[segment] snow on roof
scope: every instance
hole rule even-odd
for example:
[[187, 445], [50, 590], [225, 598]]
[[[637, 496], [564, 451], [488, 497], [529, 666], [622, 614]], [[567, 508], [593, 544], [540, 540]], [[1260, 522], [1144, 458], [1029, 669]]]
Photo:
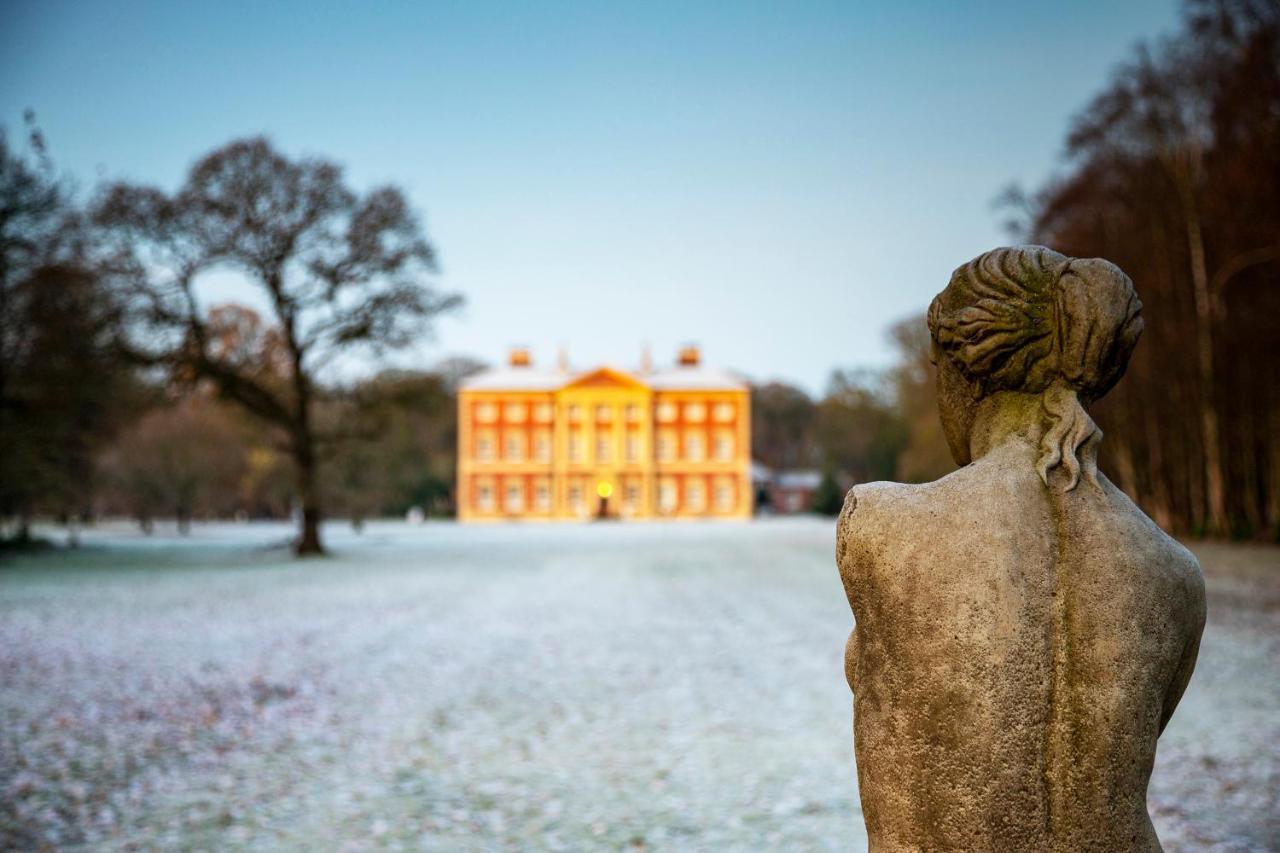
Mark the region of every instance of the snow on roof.
[[487, 370], [470, 377], [459, 384], [462, 390], [553, 391], [565, 385], [570, 379], [572, 375], [556, 370], [546, 370], [529, 367], [501, 367]]
[[652, 372], [638, 377], [644, 382], [656, 390], [747, 390], [747, 384], [727, 371], [700, 366], [684, 366]]
[[780, 488], [801, 489], [816, 489], [821, 482], [822, 476], [820, 472], [812, 470], [791, 470], [777, 473], [774, 478], [774, 484]]

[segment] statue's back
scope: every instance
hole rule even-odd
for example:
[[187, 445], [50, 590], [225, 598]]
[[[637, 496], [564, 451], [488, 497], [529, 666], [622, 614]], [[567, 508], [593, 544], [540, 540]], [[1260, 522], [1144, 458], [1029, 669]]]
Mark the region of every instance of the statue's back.
[[1203, 587], [1195, 560], [1100, 476], [1099, 485], [1063, 492], [1048, 489], [1036, 473], [1032, 449], [1015, 443], [939, 481], [919, 486], [876, 484], [856, 489], [840, 521], [838, 558], [857, 622], [847, 662], [854, 693], [859, 782], [872, 850], [1160, 849], [1146, 810], [1145, 794], [1157, 737], [1187, 683], [1203, 619]]

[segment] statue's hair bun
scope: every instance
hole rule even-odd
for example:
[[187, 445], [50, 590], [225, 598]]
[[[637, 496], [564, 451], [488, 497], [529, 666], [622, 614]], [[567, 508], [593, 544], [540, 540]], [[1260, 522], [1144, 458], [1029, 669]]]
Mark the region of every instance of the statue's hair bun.
[[1048, 483], [1049, 471], [1061, 464], [1068, 472], [1068, 489], [1074, 488], [1082, 469], [1088, 479], [1094, 479], [1096, 443], [1102, 435], [1082, 407], [1105, 394], [1121, 377], [1143, 328], [1142, 307], [1129, 277], [1113, 264], [1101, 259], [1074, 259], [1040, 246], [1016, 246], [989, 251], [955, 270], [946, 288], [933, 300], [928, 313], [928, 326], [937, 345], [987, 394], [1003, 390], [1042, 394], [1049, 423], [1040, 464], [1041, 475]]

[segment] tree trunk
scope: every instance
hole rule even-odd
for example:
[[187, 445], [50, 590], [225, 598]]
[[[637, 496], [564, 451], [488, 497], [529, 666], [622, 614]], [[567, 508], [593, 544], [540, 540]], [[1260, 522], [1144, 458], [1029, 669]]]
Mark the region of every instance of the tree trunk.
[[295, 545], [295, 554], [299, 556], [312, 556], [321, 555], [325, 553], [320, 540], [319, 532], [320, 512], [318, 507], [308, 504], [304, 501], [302, 512], [302, 527], [300, 536]]
[[295, 462], [297, 479], [298, 499], [301, 505], [301, 528], [299, 536], [295, 543], [295, 554], [299, 556], [322, 555], [324, 551], [320, 538], [319, 527], [321, 518], [316, 473], [316, 461], [309, 435], [304, 435], [295, 440]]
[[1269, 466], [1266, 517], [1269, 534], [1273, 541], [1280, 541], [1280, 407], [1275, 400], [1270, 411], [1270, 420], [1271, 424], [1268, 453]]
[[1111, 447], [1112, 457], [1115, 461], [1120, 488], [1135, 502], [1141, 503], [1141, 495], [1139, 490], [1135, 467], [1131, 450], [1123, 435], [1119, 437], [1112, 437]]
[[1209, 534], [1224, 535], [1229, 531], [1226, 507], [1224, 475], [1220, 441], [1220, 431], [1215, 390], [1214, 359], [1214, 341], [1215, 331], [1214, 300], [1210, 291], [1203, 234], [1191, 173], [1193, 166], [1180, 170], [1178, 184], [1184, 210], [1190, 264], [1195, 296], [1197, 360], [1201, 395], [1200, 414], [1208, 516], [1206, 529]]

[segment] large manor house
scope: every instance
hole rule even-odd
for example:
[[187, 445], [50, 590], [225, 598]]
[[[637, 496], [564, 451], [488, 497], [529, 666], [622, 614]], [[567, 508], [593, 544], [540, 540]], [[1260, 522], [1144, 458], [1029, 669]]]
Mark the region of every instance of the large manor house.
[[541, 369], [533, 364], [527, 349], [512, 350], [509, 365], [479, 373], [462, 384], [458, 396], [458, 519], [465, 521], [504, 520], [699, 518], [744, 518], [751, 515], [753, 502], [750, 474], [750, 399], [747, 385], [726, 372], [702, 366], [697, 347], [684, 347], [671, 368], [625, 371], [607, 367], [575, 372], [563, 367]]

